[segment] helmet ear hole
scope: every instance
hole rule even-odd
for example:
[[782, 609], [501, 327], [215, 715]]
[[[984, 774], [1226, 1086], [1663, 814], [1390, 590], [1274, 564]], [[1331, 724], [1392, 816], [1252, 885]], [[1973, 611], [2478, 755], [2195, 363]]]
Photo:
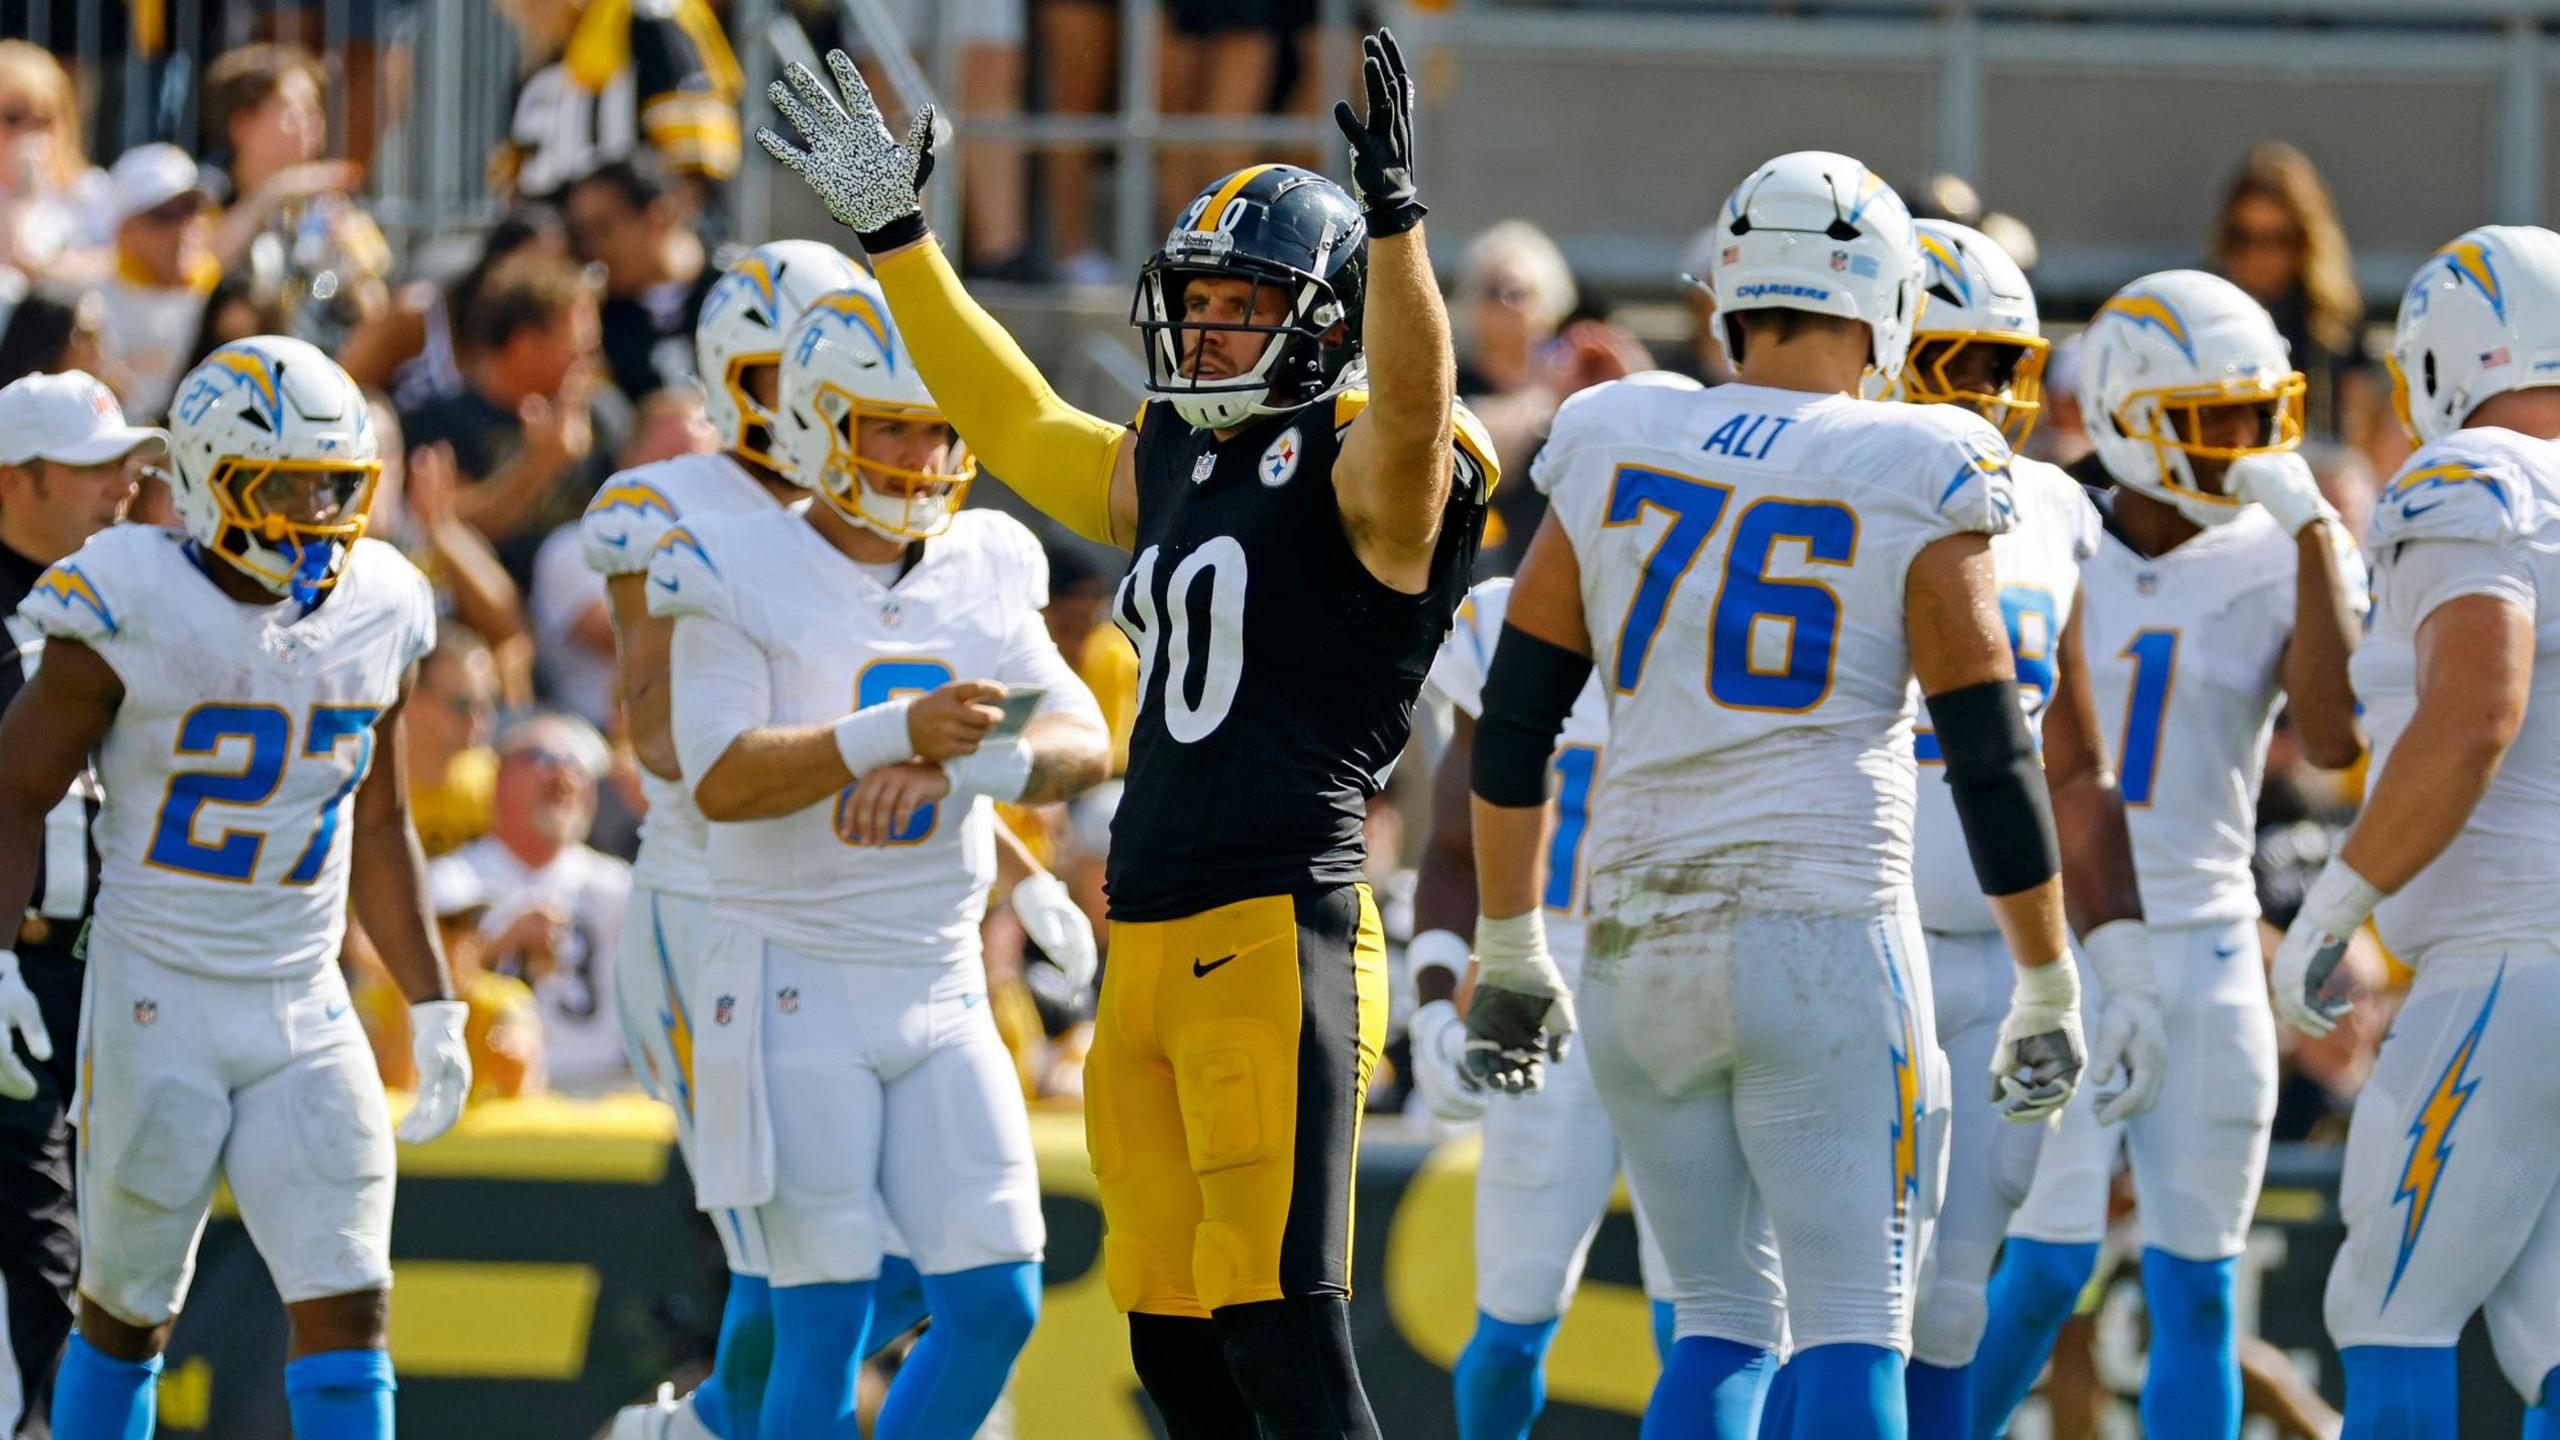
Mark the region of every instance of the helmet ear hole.
[[1844, 218], [1835, 218], [1826, 228], [1826, 237], [1837, 242], [1852, 242], [1861, 238], [1861, 233], [1856, 226]]
[[2421, 378], [2422, 387], [2428, 396], [2432, 399], [2438, 387], [2438, 368], [2434, 350], [2425, 351], [2422, 357]]

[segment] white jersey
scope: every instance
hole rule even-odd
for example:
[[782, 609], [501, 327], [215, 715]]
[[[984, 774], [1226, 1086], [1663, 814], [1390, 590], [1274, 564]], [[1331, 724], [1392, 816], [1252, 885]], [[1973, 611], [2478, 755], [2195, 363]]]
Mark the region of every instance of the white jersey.
[[[1541, 896], [1544, 911], [1572, 922], [1553, 926], [1548, 933], [1550, 951], [1569, 980], [1579, 976], [1584, 949], [1588, 873], [1584, 853], [1592, 811], [1591, 801], [1602, 766], [1608, 737], [1606, 707], [1596, 676], [1581, 692], [1566, 719], [1551, 762], [1555, 824], [1549, 838]], [[1498, 577], [1476, 585], [1458, 609], [1452, 632], [1432, 662], [1427, 684], [1472, 719], [1481, 717], [1482, 690], [1505, 618], [1512, 580]]]
[[[2143, 557], [2109, 534], [2083, 572], [2083, 630], [2096, 707], [2126, 808], [2145, 914], [2153, 926], [2190, 926], [2257, 916], [2258, 908], [2252, 873], [2256, 808], [2273, 722], [2282, 700], [2281, 663], [2295, 626], [2296, 544], [2263, 509], [2253, 506], [2158, 557]], [[2360, 589], [2359, 568], [2348, 558], [2348, 581]]]
[[[2056, 687], [2058, 644], [2078, 593], [2081, 567], [2095, 552], [2103, 531], [2099, 517], [2080, 484], [2057, 466], [2020, 457], [2011, 466], [2019, 523], [1991, 543], [2003, 614], [2017, 674], [2020, 700], [2031, 733], [2038, 733]], [[1997, 931], [1997, 920], [1974, 872], [1934, 732], [1915, 681], [1915, 755], [1920, 767], [1913, 879], [1923, 928], [1939, 933], [1972, 934]]]
[[1779, 909], [1866, 910], [1909, 885], [1914, 785], [1904, 587], [1913, 556], [1944, 535], [2004, 533], [2015, 522], [2006, 444], [1989, 424], [1957, 407], [1889, 404], [1737, 384], [1702, 391], [1637, 380], [1587, 389], [1564, 405], [1531, 472], [1572, 542], [1612, 739], [1611, 765], [1596, 798], [1588, 848], [1597, 911], [1610, 912], [1618, 876], [1655, 864], [1733, 865]]
[[[682, 455], [615, 474], [593, 497], [579, 523], [580, 544], [587, 567], [608, 578], [644, 572], [661, 536], [681, 520], [714, 513], [753, 512], [782, 508], [769, 491], [726, 453]], [[708, 828], [685, 781], [662, 778], [642, 766], [638, 774], [647, 803], [634, 882], [662, 892], [700, 898], [709, 896]]]
[[[776, 512], [709, 516], [666, 531], [650, 568], [652, 611], [680, 618], [671, 663], [675, 734], [686, 773], [698, 778], [749, 728], [829, 724], [849, 711], [928, 691], [956, 678], [983, 678], [1049, 689], [1042, 708], [1097, 708], [1054, 648], [1039, 612], [1048, 600], [1046, 558], [1023, 525], [994, 511], [964, 511], [895, 584], [885, 586], [834, 548], [799, 514]], [[711, 826], [711, 873], [717, 914], [775, 943], [820, 959], [928, 966], [976, 959], [985, 894], [994, 874], [993, 807], [983, 796], [924, 808], [888, 846], [861, 846], [838, 832], [838, 810], [847, 792], [787, 816]]]
[[2351, 669], [2373, 745], [2372, 774], [2383, 776], [2416, 706], [2414, 635], [2427, 616], [2448, 600], [2473, 593], [2503, 596], [2533, 615], [2536, 639], [2530, 696], [2521, 729], [2461, 832], [2441, 856], [2378, 907], [2381, 938], [2405, 961], [2418, 964], [2430, 950], [2492, 951], [2503, 943], [2560, 935], [2560, 692], [2560, 445], [2500, 429], [2479, 427], [2445, 436], [2412, 455], [2378, 503], [2369, 538], [2376, 612]]
[[291, 977], [334, 963], [345, 927], [351, 799], [374, 759], [374, 723], [399, 697], [407, 671], [434, 644], [434, 607], [426, 579], [390, 545], [357, 541], [336, 584], [308, 614], [291, 601], [245, 606], [226, 597], [188, 555], [186, 537], [153, 527], [126, 524], [102, 532], [39, 578], [20, 610], [51, 638], [76, 640], [98, 653], [119, 676], [125, 691], [98, 757], [106, 798], [95, 831], [102, 880], [93, 922], [99, 939], [172, 968], [219, 978]]

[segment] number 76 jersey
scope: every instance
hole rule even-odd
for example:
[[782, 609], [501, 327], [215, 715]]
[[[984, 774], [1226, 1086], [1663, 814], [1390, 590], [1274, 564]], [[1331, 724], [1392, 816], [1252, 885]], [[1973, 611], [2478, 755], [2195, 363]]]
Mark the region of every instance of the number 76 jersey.
[[[1949, 406], [1889, 404], [1737, 384], [1704, 391], [1642, 376], [1585, 391], [1563, 406], [1532, 473], [1571, 542], [1613, 747], [1594, 805], [1586, 864], [1598, 887], [1636, 866], [1731, 864], [1747, 868], [1754, 892], [1780, 907], [1859, 911], [1908, 886], [1915, 788], [1904, 593], [1909, 564], [1924, 547], [1953, 533], [2002, 534], [2015, 523], [2007, 447], [1996, 430], [1970, 413]], [[1612, 906], [1605, 889], [1594, 889], [1595, 914]]]

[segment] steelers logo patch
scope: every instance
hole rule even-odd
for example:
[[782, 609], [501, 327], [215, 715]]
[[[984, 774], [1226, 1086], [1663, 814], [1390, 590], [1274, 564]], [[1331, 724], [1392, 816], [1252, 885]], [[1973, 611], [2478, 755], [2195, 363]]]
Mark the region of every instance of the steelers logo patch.
[[1292, 426], [1275, 439], [1262, 455], [1256, 467], [1257, 476], [1266, 487], [1277, 488], [1287, 483], [1297, 469], [1302, 448], [1301, 436], [1297, 427]]

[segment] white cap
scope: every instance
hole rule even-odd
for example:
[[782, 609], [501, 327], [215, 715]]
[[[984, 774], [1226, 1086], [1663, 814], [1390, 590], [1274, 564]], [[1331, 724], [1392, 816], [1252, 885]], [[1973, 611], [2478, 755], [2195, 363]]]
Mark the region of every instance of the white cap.
[[451, 918], [473, 910], [486, 908], [490, 903], [488, 888], [478, 871], [459, 855], [446, 855], [430, 861], [427, 867], [427, 896], [431, 913], [438, 919]]
[[129, 149], [118, 158], [110, 171], [111, 215], [116, 225], [187, 193], [209, 195], [195, 159], [178, 146], [164, 142], [146, 144]]
[[56, 374], [30, 374], [0, 389], [0, 464], [19, 465], [38, 458], [69, 465], [94, 465], [122, 457], [146, 446], [166, 450], [169, 438], [162, 429], [127, 425], [117, 400], [104, 384], [85, 372], [75, 370]]

